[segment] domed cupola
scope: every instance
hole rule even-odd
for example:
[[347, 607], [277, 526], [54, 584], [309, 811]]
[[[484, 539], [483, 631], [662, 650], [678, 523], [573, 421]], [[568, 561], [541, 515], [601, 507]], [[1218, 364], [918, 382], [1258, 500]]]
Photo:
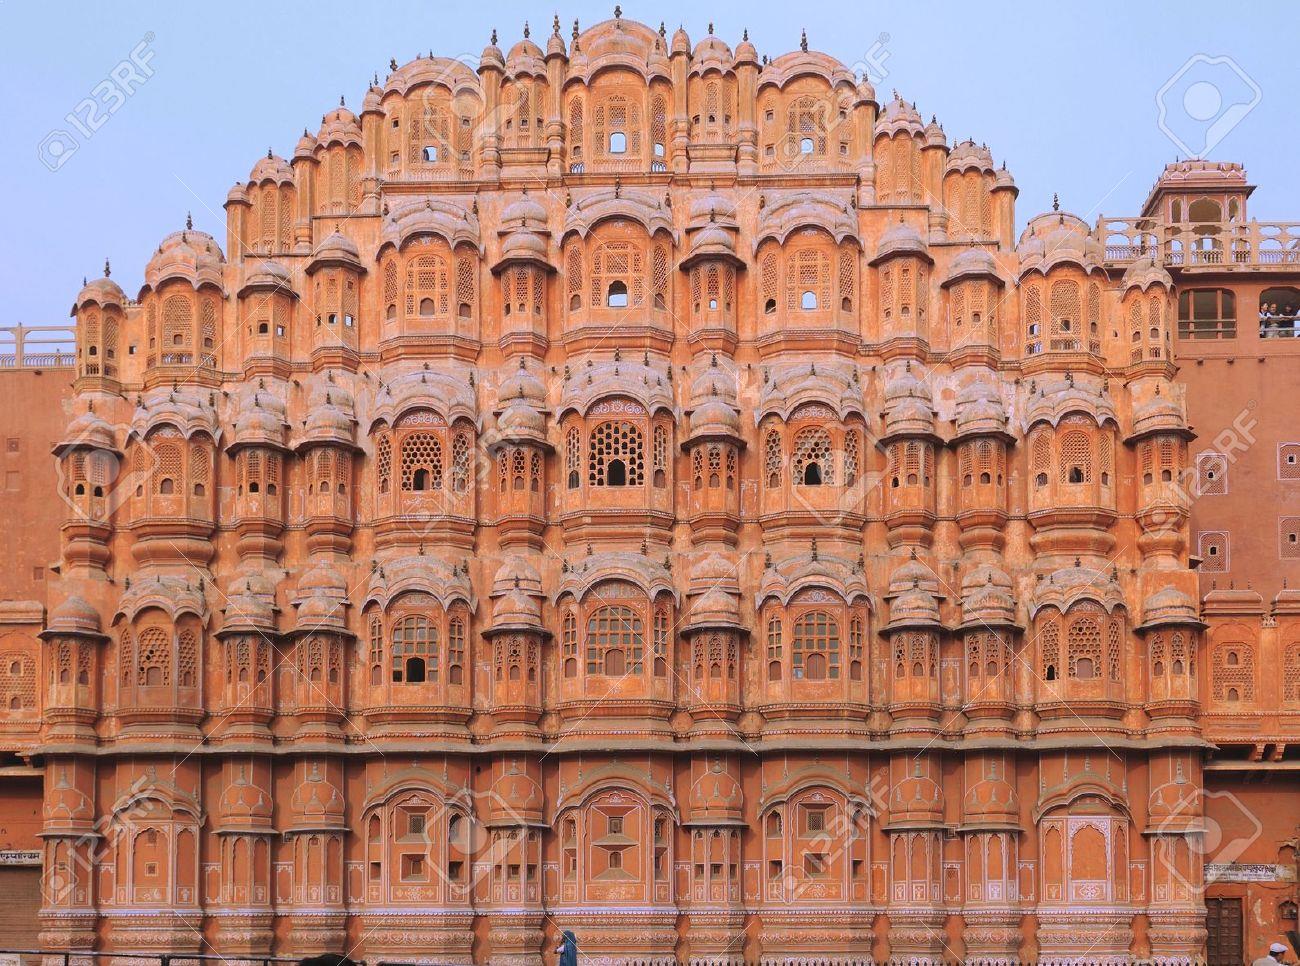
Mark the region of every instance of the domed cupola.
[[300, 452], [306, 447], [312, 445], [330, 445], [351, 449], [355, 444], [355, 433], [356, 423], [354, 398], [351, 392], [333, 380], [332, 373], [327, 372], [311, 381], [308, 393], [308, 413], [297, 443]]
[[276, 184], [287, 183], [292, 184], [294, 180], [294, 174], [291, 166], [288, 161], [268, 150], [267, 155], [256, 162], [250, 172], [248, 180], [251, 185], [260, 185], [267, 182]]
[[934, 627], [939, 625], [939, 601], [943, 598], [939, 592], [939, 581], [932, 568], [919, 561], [913, 551], [908, 561], [894, 571], [890, 578], [886, 599], [889, 603], [889, 622], [886, 626], [887, 630], [897, 630], [910, 627]]
[[317, 138], [304, 127], [303, 133], [296, 145], [293, 159], [294, 161], [307, 160], [314, 160], [316, 150], [319, 144]]
[[145, 267], [145, 289], [156, 291], [167, 281], [182, 280], [197, 288], [203, 285], [212, 285], [223, 289], [223, 271], [225, 259], [220, 247], [211, 235], [193, 228], [187, 219], [187, 229], [166, 235]]
[[527, 368], [525, 357], [520, 356], [517, 369], [504, 379], [498, 387], [497, 406], [494, 411], [497, 417], [497, 439], [499, 444], [519, 443], [546, 449], [551, 448], [546, 438], [546, 391], [543, 382]]
[[483, 49], [480, 56], [478, 69], [480, 74], [485, 70], [492, 69], [503, 72], [505, 68], [505, 58], [500, 48], [497, 44], [497, 31], [493, 29], [489, 42]]
[[743, 812], [744, 798], [742, 786], [731, 768], [724, 767], [721, 757], [714, 755], [708, 760], [700, 763], [699, 771], [693, 770], [691, 785], [687, 795], [686, 806], [689, 821], [693, 824], [710, 826], [721, 825], [745, 825]]
[[489, 824], [502, 824], [550, 827], [545, 818], [545, 796], [536, 778], [529, 772], [530, 766], [521, 767], [519, 759], [511, 758], [508, 765], [503, 763], [500, 774], [494, 779], [489, 796], [489, 808], [486, 818]]
[[947, 138], [942, 125], [937, 122], [937, 118], [932, 114], [931, 121], [926, 126], [923, 133], [926, 147], [931, 148], [942, 148], [946, 149], [948, 146]]
[[362, 131], [357, 116], [345, 106], [341, 97], [340, 105], [323, 116], [321, 126], [316, 137], [319, 146], [327, 148], [335, 144], [362, 146]]
[[992, 380], [977, 378], [960, 390], [957, 397], [955, 416], [956, 437], [995, 436], [1011, 439], [1007, 431], [1008, 414], [997, 386]]
[[974, 630], [1005, 628], [1013, 629], [1018, 627], [1016, 620], [1016, 605], [1011, 578], [1001, 569], [991, 564], [982, 564], [973, 568], [963, 577], [961, 585], [961, 618], [963, 628]]
[[[232, 451], [236, 448], [246, 446], [257, 446], [283, 449], [285, 445], [285, 434], [288, 427], [286, 403], [276, 392], [267, 390], [264, 380], [259, 379], [255, 387], [245, 390], [237, 399], [238, 410], [234, 421], [233, 436], [229, 447]], [[284, 391], [282, 385], [279, 390]]]
[[907, 361], [901, 369], [896, 368], [887, 379], [884, 392], [885, 440], [901, 436], [934, 436], [935, 418], [931, 392], [919, 363], [914, 367], [912, 361]]
[[272, 800], [267, 791], [250, 780], [247, 763], [243, 761], [230, 761], [227, 771], [234, 771], [233, 776], [222, 792], [218, 809], [218, 820], [222, 832], [229, 833], [238, 831], [269, 830], [272, 822]]
[[887, 135], [891, 137], [900, 133], [924, 137], [927, 131], [921, 116], [914, 105], [906, 102], [894, 90], [892, 99], [883, 108], [876, 125], [876, 136]]

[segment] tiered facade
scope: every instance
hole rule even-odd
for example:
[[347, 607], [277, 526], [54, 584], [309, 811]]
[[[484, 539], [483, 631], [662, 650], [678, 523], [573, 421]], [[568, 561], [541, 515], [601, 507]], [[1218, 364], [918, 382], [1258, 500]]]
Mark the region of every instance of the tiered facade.
[[1117, 255], [1079, 217], [1054, 209], [1014, 237], [1016, 185], [979, 144], [959, 142], [825, 55], [803, 49], [768, 60], [710, 35], [697, 44], [619, 17], [572, 36], [485, 49], [477, 72], [437, 56], [408, 62], [366, 92], [359, 116], [339, 105], [286, 161], [270, 153], [228, 195], [225, 245], [189, 225], [161, 241], [136, 299], [102, 277], [78, 295], [76, 395], [57, 456], [65, 513], [60, 570], [32, 666], [43, 706], [45, 946], [76, 949], [215, 951], [231, 957], [347, 949], [364, 958], [538, 964], [568, 928], [595, 962], [815, 962], [1196, 959], [1206, 939], [1201, 851], [1208, 657], [1189, 540], [1188, 423], [1171, 353], [1178, 306], [1173, 279], [1141, 239]]

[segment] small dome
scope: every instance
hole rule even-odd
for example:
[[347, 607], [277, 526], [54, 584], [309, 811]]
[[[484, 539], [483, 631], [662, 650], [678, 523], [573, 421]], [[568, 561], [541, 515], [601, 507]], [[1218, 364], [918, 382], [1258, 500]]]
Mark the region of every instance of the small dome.
[[734, 65], [747, 64], [757, 64], [759, 59], [755, 45], [750, 41], [747, 29], [743, 33], [742, 39], [735, 50]]
[[998, 434], [1006, 432], [1007, 416], [996, 385], [986, 381], [978, 380], [960, 390], [956, 403], [955, 426], [958, 435]]
[[1146, 435], [1163, 431], [1190, 436], [1182, 406], [1172, 395], [1156, 394], [1135, 408], [1133, 415], [1133, 435]]
[[1166, 586], [1147, 597], [1143, 602], [1142, 613], [1142, 624], [1146, 627], [1166, 625], [1200, 625], [1200, 620], [1196, 603], [1190, 596], [1171, 586]]
[[358, 271], [362, 269], [359, 250], [356, 244], [336, 229], [322, 241], [308, 267], [308, 272], [314, 272], [317, 268], [328, 264], [346, 266]]
[[913, 555], [905, 562], [893, 571], [889, 580], [888, 595], [897, 595], [907, 591], [917, 589], [937, 595], [940, 589], [939, 578], [932, 567], [924, 563]]
[[524, 193], [505, 206], [501, 213], [500, 221], [503, 228], [510, 228], [516, 225], [537, 228], [546, 226], [548, 219], [547, 209], [530, 194]]
[[251, 392], [246, 391], [239, 399], [239, 409], [234, 421], [234, 444], [266, 445], [277, 447], [283, 446], [285, 431], [287, 427], [287, 409], [284, 400], [276, 394], [265, 389], [262, 380]]
[[532, 596], [541, 596], [543, 592], [541, 576], [535, 567], [525, 555], [515, 554], [505, 558], [493, 578], [491, 594], [495, 596], [502, 595], [517, 588]]
[[546, 240], [535, 232], [526, 230], [513, 231], [507, 236], [502, 246], [502, 260], [509, 259], [524, 259], [532, 261], [540, 260], [545, 262], [548, 252], [548, 246]]
[[344, 813], [344, 800], [340, 790], [321, 773], [316, 762], [312, 761], [303, 780], [294, 784], [291, 800], [292, 809], [296, 819], [333, 826], [342, 824]]
[[878, 243], [875, 257], [872, 262], [873, 264], [885, 258], [897, 255], [918, 255], [929, 259], [927, 243], [919, 231], [905, 222], [900, 220], [892, 225], [883, 232]]
[[355, 438], [354, 400], [352, 394], [344, 387], [334, 382], [331, 373], [313, 376], [309, 385], [307, 415], [300, 442], [325, 443], [351, 448]]
[[543, 791], [534, 777], [519, 769], [518, 764], [512, 761], [510, 767], [494, 780], [491, 787], [487, 812], [487, 821], [508, 821], [512, 823], [541, 824], [544, 818], [545, 801]]
[[961, 588], [962, 610], [962, 621], [967, 624], [979, 623], [994, 626], [1014, 625], [1016, 608], [1012, 579], [1002, 570], [989, 564], [983, 564], [974, 568], [963, 577]]
[[512, 400], [521, 399], [540, 405], [544, 404], [546, 396], [546, 389], [542, 380], [527, 368], [524, 358], [521, 357], [517, 368], [502, 380], [498, 387], [498, 399], [502, 405]]
[[59, 769], [59, 776], [53, 783], [44, 797], [43, 816], [47, 826], [62, 828], [88, 826], [95, 820], [95, 809], [90, 797], [72, 784], [68, 779], [66, 764], [60, 764]]
[[931, 391], [927, 383], [917, 376], [919, 365], [915, 370], [910, 362], [901, 371], [895, 370], [887, 379], [884, 391], [885, 426], [887, 435], [902, 434], [931, 434], [934, 430], [934, 415]]
[[963, 278], [974, 277], [993, 277], [1001, 281], [994, 256], [985, 248], [972, 245], [962, 250], [952, 261], [944, 284], [951, 284]]
[[496, 42], [496, 33], [494, 29], [490, 41], [482, 50], [479, 63], [479, 71], [489, 67], [504, 70], [505, 63], [503, 54]]
[[542, 50], [528, 37], [526, 28], [525, 37], [512, 46], [506, 58], [506, 69], [508, 74], [515, 76], [522, 74], [545, 75], [544, 56]]
[[51, 611], [46, 630], [50, 634], [80, 634], [99, 635], [101, 628], [100, 615], [93, 605], [80, 596], [72, 595], [65, 599]]
[[236, 182], [228, 191], [225, 206], [228, 207], [233, 204], [250, 204], [246, 188], [243, 183]]
[[294, 155], [295, 160], [302, 158], [313, 158], [316, 149], [319, 143], [317, 138], [304, 129], [303, 133], [296, 145]]
[[196, 286], [208, 283], [222, 288], [222, 274], [225, 258], [219, 246], [213, 237], [204, 232], [188, 227], [184, 230], [173, 232], [165, 237], [147, 264], [145, 271], [145, 282], [147, 287], [155, 289], [165, 281], [171, 279], [183, 279]]
[[76, 302], [76, 308], [92, 302], [102, 306], [113, 305], [122, 306], [126, 304], [127, 299], [121, 288], [108, 275], [88, 282], [79, 292]]
[[320, 564], [309, 569], [300, 577], [294, 600], [297, 611], [295, 627], [300, 630], [329, 630], [346, 631], [346, 610], [350, 602], [347, 584], [344, 578], [331, 564]]
[[320, 145], [327, 147], [334, 143], [362, 145], [362, 134], [358, 119], [352, 111], [341, 105], [327, 113], [322, 120], [322, 125], [316, 137]]
[[876, 136], [887, 135], [892, 136], [902, 132], [918, 135], [924, 135], [925, 129], [921, 116], [914, 106], [902, 100], [895, 91], [892, 101], [884, 106], [876, 124]]
[[362, 115], [374, 113], [382, 113], [382, 89], [372, 85], [367, 91], [363, 98], [362, 111]]
[[741, 627], [738, 600], [736, 596], [725, 591], [720, 587], [714, 586], [694, 599], [690, 608], [689, 624], [690, 628], [721, 627]]
[[240, 291], [241, 296], [247, 289], [271, 289], [293, 294], [294, 288], [292, 277], [283, 264], [275, 260], [266, 259], [255, 263], [249, 270], [245, 281]]
[[994, 190], [1010, 190], [1018, 192], [1014, 179], [1004, 163], [1002, 167], [997, 169]]
[[963, 172], [969, 170], [975, 170], [992, 174], [994, 170], [994, 163], [991, 155], [986, 146], [976, 144], [973, 140], [967, 139], [953, 147], [945, 167], [945, 172]]
[[218, 811], [226, 824], [246, 823], [254, 825], [269, 825], [272, 817], [272, 802], [268, 793], [260, 787], [248, 781], [244, 765], [240, 764], [233, 779], [223, 790]]
[[689, 424], [691, 437], [718, 436], [736, 438], [741, 438], [740, 416], [737, 409], [719, 397], [713, 397], [704, 401], [691, 412]]
[[1167, 290], [1172, 290], [1173, 286], [1172, 278], [1164, 268], [1156, 263], [1153, 254], [1133, 261], [1126, 270], [1121, 280], [1121, 290], [1126, 292], [1134, 287], [1144, 291], [1151, 285], [1159, 285]]
[[693, 822], [723, 821], [730, 823], [742, 822], [744, 798], [741, 784], [730, 768], [725, 768], [720, 760], [715, 758], [706, 764], [703, 772], [695, 777], [687, 794], [686, 805], [689, 820]]
[[284, 159], [268, 151], [267, 156], [258, 160], [252, 169], [248, 181], [253, 184], [260, 184], [266, 181], [271, 181], [277, 183], [293, 183], [293, 172], [289, 163]]
[[516, 400], [509, 403], [498, 413], [496, 426], [498, 435], [502, 440], [518, 441], [545, 442], [546, 434], [546, 417], [530, 403]]
[[926, 126], [923, 132], [927, 146], [947, 146], [946, 134], [934, 115], [932, 115], [931, 120]]
[[692, 54], [691, 73], [702, 73], [707, 70], [719, 70], [724, 71], [730, 69], [733, 62], [733, 55], [727, 44], [711, 32], [696, 45]]
[[493, 610], [493, 624], [495, 628], [541, 627], [541, 609], [537, 599], [524, 591], [521, 587], [513, 587], [495, 600]]
[[562, 57], [566, 55], [566, 47], [563, 38], [560, 33], [558, 17], [556, 17], [554, 29], [547, 42], [547, 49], [546, 54], [547, 58], [554, 56], [560, 56]]
[[730, 232], [716, 223], [712, 223], [696, 233], [692, 241], [691, 254], [696, 256], [714, 254], [735, 255], [735, 242]]
[[227, 590], [221, 632], [240, 631], [275, 632], [276, 626], [275, 587], [261, 573], [237, 577]]
[[87, 410], [73, 419], [65, 430], [63, 438], [53, 451], [57, 457], [70, 449], [91, 449], [112, 452], [117, 452], [118, 448], [113, 428], [109, 423], [93, 411]]
[[689, 37], [683, 26], [679, 26], [679, 28], [673, 33], [670, 50], [672, 55], [683, 54], [689, 54], [691, 50], [691, 45]]

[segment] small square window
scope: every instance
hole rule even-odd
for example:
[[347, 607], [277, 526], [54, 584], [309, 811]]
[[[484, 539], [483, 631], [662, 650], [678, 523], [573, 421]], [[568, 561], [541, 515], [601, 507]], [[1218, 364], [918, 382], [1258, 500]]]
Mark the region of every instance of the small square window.
[[20, 440], [16, 437], [9, 437], [6, 442], [6, 450], [10, 453], [18, 453], [20, 449]]

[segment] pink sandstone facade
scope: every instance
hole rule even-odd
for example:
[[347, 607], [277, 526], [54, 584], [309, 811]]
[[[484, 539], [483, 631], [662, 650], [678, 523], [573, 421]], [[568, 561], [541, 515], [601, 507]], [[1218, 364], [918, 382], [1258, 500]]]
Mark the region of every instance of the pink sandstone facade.
[[808, 45], [770, 60], [711, 35], [698, 43], [617, 16], [584, 31], [484, 50], [477, 70], [434, 56], [393, 67], [354, 111], [338, 105], [286, 160], [269, 152], [229, 194], [222, 242], [188, 225], [162, 239], [133, 298], [105, 273], [75, 298], [75, 371], [14, 352], [6, 426], [5, 526], [15, 539], [0, 595], [0, 714], [8, 848], [41, 853], [29, 943], [52, 949], [264, 955], [346, 950], [370, 960], [540, 964], [570, 928], [593, 963], [1072, 961], [1236, 962], [1295, 924], [1300, 704], [1298, 538], [1300, 443], [1293, 414], [1300, 339], [1258, 340], [1255, 305], [1300, 278], [1296, 234], [1246, 218], [1250, 187], [1240, 165], [1190, 161], [1167, 166], [1138, 217], [1088, 223], [1060, 209], [1036, 216], [1016, 238], [1015, 183], [980, 144], [960, 142]]

